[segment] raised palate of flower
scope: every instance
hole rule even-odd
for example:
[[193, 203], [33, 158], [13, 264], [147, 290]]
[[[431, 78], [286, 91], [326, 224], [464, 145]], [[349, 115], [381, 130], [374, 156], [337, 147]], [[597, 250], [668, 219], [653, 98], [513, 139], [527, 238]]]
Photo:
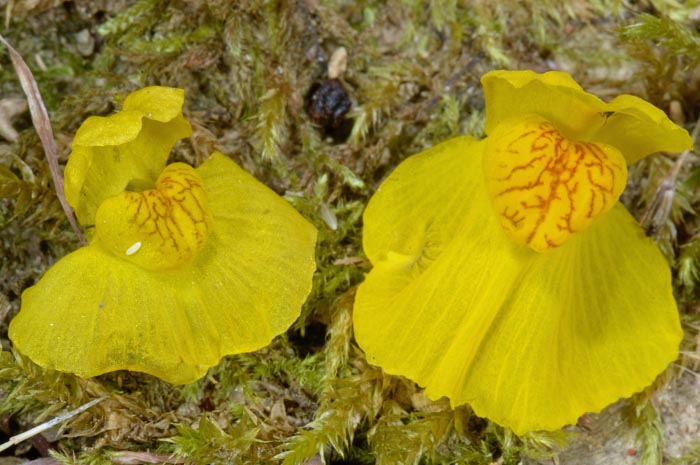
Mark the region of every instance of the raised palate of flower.
[[182, 114], [183, 90], [151, 86], [128, 95], [120, 112], [108, 117], [90, 117], [77, 132], [66, 170], [66, 196], [90, 234], [90, 244], [63, 257], [37, 283], [23, 293], [20, 313], [11, 321], [10, 336], [16, 348], [39, 365], [88, 377], [120, 369], [146, 372], [173, 383], [188, 383], [202, 376], [225, 355], [260, 349], [286, 329], [298, 316], [312, 285], [316, 229], [287, 203], [218, 151], [195, 169], [184, 163], [165, 164], [174, 143], [192, 132]]
[[476, 412], [520, 434], [534, 430], [553, 430], [574, 422], [585, 412], [597, 412], [610, 403], [644, 389], [677, 357], [682, 332], [672, 291], [670, 268], [658, 249], [618, 200], [626, 185], [627, 165], [657, 151], [680, 151], [692, 147], [688, 132], [672, 123], [664, 113], [636, 96], [622, 95], [607, 103], [584, 91], [569, 75], [560, 72], [494, 71], [484, 75], [487, 138], [457, 137], [407, 159], [384, 181], [370, 201], [364, 215], [363, 248], [374, 267], [357, 291], [354, 313], [355, 335], [371, 363], [418, 382], [432, 398], [447, 396], [454, 406], [469, 403]]

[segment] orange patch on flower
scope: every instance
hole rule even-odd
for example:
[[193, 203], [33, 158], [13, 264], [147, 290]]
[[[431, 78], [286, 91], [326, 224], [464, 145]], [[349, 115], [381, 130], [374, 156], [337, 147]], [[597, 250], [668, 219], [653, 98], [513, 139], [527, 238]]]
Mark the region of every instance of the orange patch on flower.
[[117, 256], [121, 256], [145, 269], [153, 270], [170, 269], [190, 262], [204, 246], [210, 231], [212, 220], [208, 208], [208, 200], [200, 177], [192, 167], [181, 163], [168, 165], [158, 179], [155, 188], [140, 192], [125, 192], [104, 202], [98, 210], [96, 225], [98, 236], [104, 245]]
[[586, 228], [616, 203], [626, 186], [627, 169], [624, 158], [618, 150], [606, 144], [569, 140], [553, 124], [538, 116], [532, 116], [511, 124], [501, 124], [486, 141], [487, 146], [484, 167], [488, 189], [501, 224], [507, 235], [519, 244], [527, 245], [536, 251], [543, 252], [560, 246], [573, 234]]

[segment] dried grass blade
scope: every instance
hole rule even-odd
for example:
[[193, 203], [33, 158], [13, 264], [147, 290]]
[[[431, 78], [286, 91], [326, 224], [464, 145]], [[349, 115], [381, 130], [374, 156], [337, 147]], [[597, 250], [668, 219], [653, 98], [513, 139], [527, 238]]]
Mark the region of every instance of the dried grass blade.
[[58, 162], [54, 137], [48, 114], [33, 74], [19, 53], [0, 34], [0, 40], [8, 49], [14, 67], [17, 73], [22, 88], [27, 97], [32, 121], [43, 146], [52, 176], [59, 201], [70, 223], [82, 245], [88, 245], [78, 225], [72, 210], [64, 196], [63, 177]]
[[88, 409], [98, 403], [104, 400], [104, 397], [100, 397], [89, 402], [73, 410], [62, 414], [51, 420], [41, 424], [21, 434], [10, 437], [8, 441], [0, 446], [0, 451], [4, 451], [10, 447], [30, 438], [54, 426], [64, 422]]

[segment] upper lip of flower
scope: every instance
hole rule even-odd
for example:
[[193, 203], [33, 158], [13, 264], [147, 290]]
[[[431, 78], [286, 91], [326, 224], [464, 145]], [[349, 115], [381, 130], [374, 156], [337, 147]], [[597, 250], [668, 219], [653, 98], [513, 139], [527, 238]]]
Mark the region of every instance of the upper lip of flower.
[[175, 142], [192, 134], [191, 125], [183, 118], [184, 90], [155, 86], [141, 89], [131, 94], [125, 99], [122, 111], [106, 117], [94, 116], [88, 118], [78, 130], [73, 142], [73, 149], [65, 169], [65, 192], [66, 198], [75, 211], [79, 222], [85, 226], [94, 224], [97, 208], [105, 199], [121, 193], [131, 184], [152, 187], [165, 165]]
[[630, 95], [620, 95], [608, 103], [585, 91], [566, 73], [555, 71], [538, 74], [531, 71], [497, 71], [487, 72], [481, 79], [484, 90], [486, 105], [485, 132], [489, 134], [506, 119], [518, 119], [530, 114], [537, 114], [551, 122], [569, 139], [609, 144], [622, 152], [629, 165], [650, 154], [661, 151], [676, 152], [692, 148], [692, 141], [687, 131], [671, 122], [662, 111], [638, 97]]

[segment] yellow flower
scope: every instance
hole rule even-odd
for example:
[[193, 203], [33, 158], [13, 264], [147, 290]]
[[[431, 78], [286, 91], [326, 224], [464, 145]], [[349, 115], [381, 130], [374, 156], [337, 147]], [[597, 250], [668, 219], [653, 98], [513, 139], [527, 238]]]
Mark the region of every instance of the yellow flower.
[[447, 396], [453, 405], [469, 403], [476, 412], [520, 434], [533, 430], [553, 430], [576, 421], [584, 412], [597, 412], [610, 403], [644, 389], [676, 357], [682, 333], [672, 292], [670, 268], [657, 248], [618, 200], [626, 183], [627, 165], [655, 151], [680, 151], [692, 147], [688, 132], [670, 122], [664, 113], [639, 98], [624, 94], [607, 103], [584, 91], [568, 74], [496, 71], [482, 77], [486, 101], [486, 139], [479, 141], [467, 136], [449, 140], [404, 161], [380, 186], [364, 213], [364, 250], [374, 267], [357, 291], [354, 314], [356, 338], [370, 362], [418, 382], [432, 398]]
[[90, 244], [60, 259], [36, 285], [23, 292], [21, 310], [11, 323], [9, 333], [17, 349], [39, 365], [88, 377], [120, 369], [147, 372], [175, 384], [197, 380], [224, 355], [260, 349], [288, 327], [298, 316], [312, 284], [316, 230], [286, 202], [218, 151], [196, 169], [180, 162], [165, 166], [168, 154], [175, 141], [190, 134], [190, 126], [180, 113], [184, 97], [183, 90], [150, 86], [128, 96], [122, 111], [109, 117], [91, 117], [79, 128], [66, 171], [66, 194], [83, 225], [95, 225]]

